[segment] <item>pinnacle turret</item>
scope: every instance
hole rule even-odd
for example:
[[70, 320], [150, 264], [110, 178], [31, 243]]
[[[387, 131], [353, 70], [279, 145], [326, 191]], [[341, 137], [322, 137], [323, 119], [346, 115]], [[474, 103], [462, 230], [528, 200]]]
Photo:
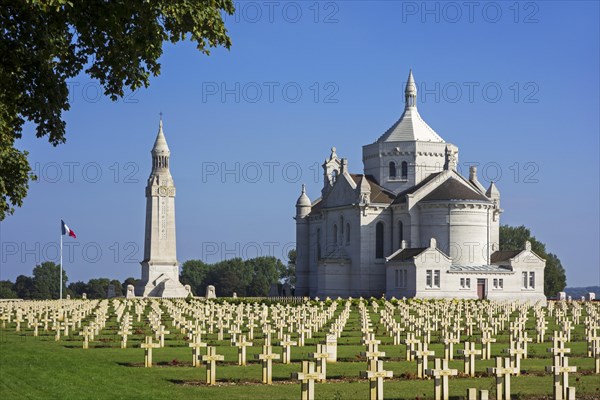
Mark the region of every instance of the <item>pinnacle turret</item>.
[[166, 140], [163, 130], [163, 123], [161, 117], [159, 124], [159, 129], [152, 151], [152, 155], [170, 155], [170, 151], [168, 146]]
[[309, 198], [306, 193], [305, 185], [303, 183], [302, 185], [301, 194], [297, 201], [296, 206], [299, 207], [311, 206], [311, 202]]
[[409, 108], [416, 107], [417, 89], [412, 72], [412, 68], [410, 70], [405, 90], [405, 108]]
[[170, 151], [168, 146], [166, 140], [163, 130], [162, 116], [159, 123], [159, 130], [153, 147], [151, 151], [153, 163], [153, 171], [162, 170], [169, 170], [169, 165]]
[[298, 199], [296, 205], [297, 217], [302, 218], [306, 216], [310, 213], [312, 203], [306, 193], [305, 185], [303, 183], [301, 194]]

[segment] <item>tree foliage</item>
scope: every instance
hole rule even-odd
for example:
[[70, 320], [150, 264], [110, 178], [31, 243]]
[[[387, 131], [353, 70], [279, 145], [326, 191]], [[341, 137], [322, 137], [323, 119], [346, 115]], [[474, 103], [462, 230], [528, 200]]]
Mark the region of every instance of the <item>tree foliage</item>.
[[90, 279], [87, 284], [88, 288], [87, 297], [89, 299], [105, 299], [107, 296], [108, 285], [110, 284], [110, 280], [106, 278], [97, 278], [93, 279]]
[[15, 285], [10, 281], [6, 280], [2, 280], [1, 282], [0, 280], [0, 299], [14, 299], [18, 297], [15, 289]]
[[297, 253], [296, 249], [293, 249], [288, 252], [288, 261], [282, 273], [282, 279], [283, 283], [287, 283], [293, 288], [295, 288], [296, 282], [296, 265]]
[[[232, 296], [235, 292], [239, 297], [252, 296], [261, 297], [268, 296], [271, 285], [290, 280], [294, 274], [294, 270], [284, 264], [277, 257], [258, 257], [245, 260], [238, 258], [226, 260], [213, 264], [207, 264], [199, 260], [189, 260], [183, 263], [180, 278], [181, 283], [190, 285], [194, 295], [201, 296], [205, 295], [206, 286], [215, 285], [217, 296]], [[18, 276], [15, 285], [8, 281], [0, 284], [0, 295], [13, 295], [9, 289], [14, 291], [14, 297], [26, 299], [58, 299], [58, 281], [59, 267], [51, 262], [45, 262], [33, 269], [33, 277], [22, 275]], [[116, 296], [126, 295], [126, 288], [129, 283], [135, 285], [136, 280], [132, 276], [123, 282], [106, 278], [98, 278], [90, 279], [87, 283], [80, 281], [70, 283], [64, 293], [79, 299], [85, 292], [88, 299], [106, 299], [109, 284], [114, 284]], [[295, 259], [295, 252], [290, 252], [289, 257], [292, 263]], [[66, 287], [67, 277], [63, 270], [63, 281]], [[8, 288], [2, 291], [4, 287]]]
[[[36, 299], [58, 299], [60, 295], [60, 286], [59, 282], [60, 278], [60, 264], [56, 264], [52, 262], [44, 262], [40, 265], [36, 266], [33, 270], [33, 286], [31, 294], [31, 298]], [[63, 270], [62, 277], [63, 293], [66, 294], [66, 284], [68, 280], [67, 274]]]
[[180, 278], [180, 282], [185, 285], [190, 285], [193, 294], [198, 295], [205, 295], [205, 281], [206, 277], [210, 271], [210, 266], [199, 260], [189, 260], [183, 263]]
[[217, 296], [230, 296], [234, 293], [241, 297], [246, 296], [255, 296], [259, 297], [268, 296], [271, 284], [277, 284], [282, 277], [285, 267], [281, 261], [274, 257], [259, 257], [245, 260], [235, 258], [226, 260], [213, 264], [207, 264], [199, 260], [189, 260], [183, 263], [180, 281], [184, 284], [188, 284], [192, 287], [192, 291], [195, 295], [204, 296], [206, 291], [206, 286], [211, 285], [215, 286]]
[[32, 277], [24, 275], [20, 275], [16, 277], [15, 286], [15, 290], [17, 293], [18, 298], [25, 299], [31, 299], [34, 285]]
[[246, 296], [265, 296], [269, 294], [271, 285], [278, 282], [284, 271], [285, 267], [279, 259], [274, 257], [258, 257], [246, 261], [247, 268], [252, 277], [248, 286]]
[[118, 297], [122, 296], [123, 292], [123, 287], [120, 281], [115, 279], [114, 279], [109, 282], [109, 285], [113, 285], [114, 287], [114, 292], [116, 297]]
[[544, 292], [547, 297], [556, 297], [559, 292], [563, 291], [566, 286], [566, 273], [559, 258], [554, 254], [546, 251], [546, 245], [532, 236], [530, 230], [524, 226], [513, 227], [506, 225], [500, 226], [500, 250], [519, 250], [524, 248], [526, 241], [530, 241], [532, 250], [534, 252], [542, 258], [546, 260], [546, 267], [544, 271]]
[[67, 292], [72, 298], [81, 298], [85, 292], [86, 296], [89, 291], [88, 286], [85, 282], [79, 281], [75, 282], [73, 282], [68, 285]]
[[34, 124], [37, 138], [45, 137], [55, 146], [65, 142], [66, 125], [62, 113], [70, 108], [67, 81], [83, 71], [102, 85], [106, 96], [116, 100], [124, 95], [125, 88], [132, 90], [149, 85], [150, 77], [160, 75], [161, 64], [157, 61], [162, 54], [163, 41], [175, 43], [190, 38], [201, 53], [208, 55], [212, 46], [230, 48], [231, 42], [223, 21], [223, 13], [234, 14], [233, 0], [131, 0], [127, 1], [47, 0], [6, 0], [0, 8], [0, 52], [2, 56], [0, 62], [0, 220], [14, 212], [14, 206], [21, 206], [27, 192], [31, 168], [27, 159], [28, 152], [15, 148], [15, 141], [21, 137], [24, 123], [28, 121]]
[[127, 293], [127, 286], [130, 284], [134, 286], [135, 287], [137, 281], [136, 279], [132, 277], [129, 277], [123, 281], [122, 288], [122, 294], [125, 296]]

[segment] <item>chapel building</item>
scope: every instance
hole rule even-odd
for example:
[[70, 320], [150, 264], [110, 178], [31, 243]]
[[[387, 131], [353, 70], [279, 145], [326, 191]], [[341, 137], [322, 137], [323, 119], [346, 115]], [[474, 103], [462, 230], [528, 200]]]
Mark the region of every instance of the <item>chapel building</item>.
[[315, 297], [414, 297], [419, 298], [514, 299], [545, 302], [544, 289], [544, 275], [545, 261], [533, 252], [529, 243], [520, 251], [499, 251], [500, 193], [493, 181], [486, 189], [478, 180], [476, 167], [471, 167], [468, 179], [457, 172], [458, 147], [447, 142], [422, 119], [417, 109], [417, 89], [411, 70], [405, 90], [405, 109], [400, 119], [373, 143], [363, 146], [364, 173], [356, 174], [350, 172], [347, 159], [339, 158], [334, 147], [323, 165], [324, 184], [319, 198], [311, 202], [304, 188], [296, 204], [296, 295]]

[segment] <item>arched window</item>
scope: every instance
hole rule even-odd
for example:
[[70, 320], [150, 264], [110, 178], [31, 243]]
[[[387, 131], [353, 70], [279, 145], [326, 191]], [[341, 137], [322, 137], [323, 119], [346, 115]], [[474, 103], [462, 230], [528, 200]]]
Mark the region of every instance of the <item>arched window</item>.
[[403, 238], [403, 225], [402, 221], [398, 221], [398, 234], [399, 246], [403, 245], [402, 244]]
[[394, 163], [393, 161], [389, 163], [389, 177], [392, 178], [396, 178], [397, 174], [395, 161]]
[[342, 216], [340, 216], [340, 230], [339, 243], [340, 245], [343, 244], [344, 236], [344, 217]]
[[407, 179], [408, 175], [408, 163], [405, 161], [404, 160], [401, 164], [401, 175], [402, 179]]
[[337, 245], [338, 241], [338, 228], [336, 224], [334, 224], [333, 231], [333, 241], [331, 241], [335, 244], [333, 245]]
[[350, 227], [349, 223], [346, 223], [346, 243], [349, 244], [350, 242]]
[[320, 259], [321, 259], [321, 230], [319, 229], [317, 229], [317, 258]]
[[384, 258], [384, 226], [383, 222], [378, 222], [376, 225], [376, 259], [380, 259]]

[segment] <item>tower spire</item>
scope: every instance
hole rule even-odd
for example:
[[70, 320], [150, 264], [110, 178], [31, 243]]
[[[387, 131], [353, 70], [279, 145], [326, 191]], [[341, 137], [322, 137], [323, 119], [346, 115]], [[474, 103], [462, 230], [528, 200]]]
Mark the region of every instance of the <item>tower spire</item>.
[[159, 128], [157, 136], [153, 147], [151, 151], [153, 162], [153, 171], [168, 171], [169, 167], [170, 150], [167, 144], [163, 129], [162, 117], [162, 113], [160, 113]]
[[412, 71], [411, 67], [409, 74], [405, 90], [405, 108], [416, 108], [417, 90]]
[[160, 112], [159, 128], [158, 132], [152, 151], [153, 154], [160, 154], [169, 156], [170, 152], [163, 130], [162, 112], [161, 114]]

